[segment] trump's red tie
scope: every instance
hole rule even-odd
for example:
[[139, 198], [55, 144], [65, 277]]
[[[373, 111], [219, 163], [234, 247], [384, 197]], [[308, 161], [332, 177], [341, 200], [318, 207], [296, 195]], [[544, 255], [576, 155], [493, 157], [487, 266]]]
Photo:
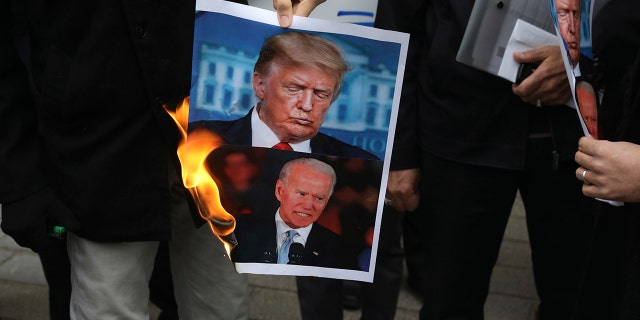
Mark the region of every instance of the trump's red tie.
[[272, 147], [273, 149], [284, 150], [293, 151], [293, 148], [287, 143], [284, 142], [280, 142], [278, 143]]

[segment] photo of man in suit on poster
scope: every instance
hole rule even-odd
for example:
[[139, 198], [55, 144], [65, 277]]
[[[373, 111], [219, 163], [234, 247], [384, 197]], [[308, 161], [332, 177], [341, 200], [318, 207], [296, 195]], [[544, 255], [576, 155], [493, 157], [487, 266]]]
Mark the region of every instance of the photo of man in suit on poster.
[[320, 218], [329, 202], [337, 179], [335, 170], [328, 164], [313, 158], [296, 158], [285, 163], [275, 184], [275, 195], [280, 205], [274, 212], [266, 213], [266, 218], [259, 223], [254, 222], [239, 224], [236, 234], [239, 244], [232, 250], [232, 259], [236, 262], [272, 263], [346, 269], [357, 269], [356, 256], [347, 256], [341, 237], [316, 222]]
[[[393, 118], [393, 107], [402, 77], [398, 77], [402, 45], [396, 42], [376, 39], [380, 30], [349, 24], [340, 27], [342, 31], [354, 32], [349, 28], [360, 28], [356, 34], [342, 33], [323, 26], [322, 31], [317, 31], [313, 27], [284, 29], [260, 22], [217, 13], [199, 12], [196, 17], [192, 69], [192, 85], [190, 99], [189, 130], [199, 126], [207, 126], [217, 133], [223, 132], [225, 143], [270, 147], [281, 141], [283, 130], [275, 117], [269, 117], [293, 108], [289, 100], [283, 105], [282, 95], [273, 81], [301, 81], [302, 77], [333, 82], [328, 88], [316, 88], [313, 101], [303, 108], [299, 104], [293, 112], [306, 112], [297, 122], [297, 130], [304, 129], [316, 134], [310, 142], [291, 146], [296, 151], [372, 159], [384, 159]], [[264, 138], [270, 140], [275, 144], [262, 143], [251, 138], [264, 137], [254, 132], [257, 124], [253, 120], [261, 120], [269, 128]], [[320, 93], [332, 96], [320, 102]], [[349, 149], [349, 144], [365, 151]], [[238, 120], [230, 125], [221, 122]], [[235, 137], [237, 132], [242, 132], [241, 137]], [[295, 138], [304, 141], [305, 136]], [[215, 27], [224, 23], [224, 28]], [[310, 104], [315, 110], [308, 110]], [[293, 125], [287, 125], [289, 131]], [[342, 142], [345, 146], [337, 146]]]
[[257, 104], [243, 117], [235, 120], [205, 120], [189, 123], [190, 129], [204, 127], [221, 136], [226, 143], [237, 145], [248, 145], [311, 153], [309, 152], [353, 158], [376, 159], [374, 155], [359, 148], [319, 132], [332, 103], [338, 98], [345, 75], [349, 67], [339, 46], [321, 36], [292, 31], [275, 35], [266, 39], [262, 47], [251, 78], [253, 91], [258, 100]]

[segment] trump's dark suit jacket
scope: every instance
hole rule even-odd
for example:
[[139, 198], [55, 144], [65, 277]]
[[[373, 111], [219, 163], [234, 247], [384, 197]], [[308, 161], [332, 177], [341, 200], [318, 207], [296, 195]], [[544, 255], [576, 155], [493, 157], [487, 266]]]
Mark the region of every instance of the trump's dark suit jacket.
[[[250, 110], [247, 115], [239, 119], [230, 121], [212, 120], [205, 120], [193, 122], [189, 124], [189, 130], [193, 130], [199, 127], [204, 127], [220, 135], [227, 144], [244, 145], [248, 146], [252, 145], [251, 137], [252, 133], [251, 122], [251, 116], [252, 110]], [[360, 148], [346, 143], [322, 133], [318, 133], [315, 137], [310, 140], [312, 153], [351, 158], [359, 158], [372, 160], [377, 158], [372, 154]]]

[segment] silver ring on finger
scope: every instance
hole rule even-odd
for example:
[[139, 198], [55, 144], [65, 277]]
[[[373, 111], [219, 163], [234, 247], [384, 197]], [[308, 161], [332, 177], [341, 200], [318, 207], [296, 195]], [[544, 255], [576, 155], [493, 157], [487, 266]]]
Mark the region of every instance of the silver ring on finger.
[[588, 170], [589, 169], [585, 169], [582, 171], [581, 178], [581, 179], [583, 183], [588, 185], [590, 184], [586, 179], [586, 174]]

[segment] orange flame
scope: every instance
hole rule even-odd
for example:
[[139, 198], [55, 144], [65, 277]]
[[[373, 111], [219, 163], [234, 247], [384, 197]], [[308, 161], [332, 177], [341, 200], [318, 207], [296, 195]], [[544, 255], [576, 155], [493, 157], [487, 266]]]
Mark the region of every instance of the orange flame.
[[183, 183], [191, 194], [198, 208], [199, 213], [209, 224], [212, 231], [223, 243], [228, 254], [235, 245], [235, 238], [233, 234], [235, 227], [235, 218], [225, 210], [221, 204], [218, 186], [213, 179], [206, 165], [206, 158], [211, 152], [223, 144], [223, 140], [218, 136], [205, 128], [198, 128], [188, 133], [189, 96], [174, 111], [170, 111], [165, 105], [166, 110], [176, 123], [182, 135], [177, 151], [178, 157], [181, 162]]

